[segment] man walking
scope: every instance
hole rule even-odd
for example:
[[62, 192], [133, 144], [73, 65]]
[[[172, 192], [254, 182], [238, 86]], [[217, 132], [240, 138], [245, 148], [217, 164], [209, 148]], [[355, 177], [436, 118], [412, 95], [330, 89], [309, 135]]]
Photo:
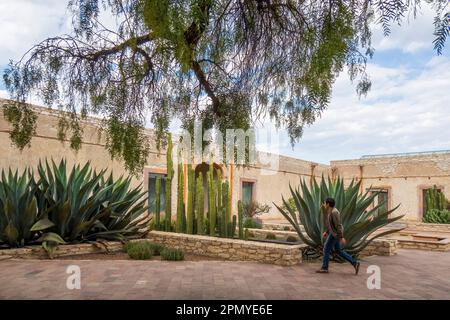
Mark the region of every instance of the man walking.
[[360, 263], [349, 254], [342, 249], [342, 248], [346, 243], [343, 233], [343, 227], [341, 222], [340, 213], [335, 207], [335, 200], [332, 198], [327, 198], [325, 202], [321, 205], [325, 212], [324, 218], [324, 222], [326, 230], [323, 235], [323, 237], [327, 237], [324, 245], [323, 252], [323, 260], [322, 269], [315, 271], [318, 273], [328, 273], [329, 259], [330, 254], [333, 249], [343, 258], [352, 264], [355, 270], [355, 274], [357, 275], [359, 271]]

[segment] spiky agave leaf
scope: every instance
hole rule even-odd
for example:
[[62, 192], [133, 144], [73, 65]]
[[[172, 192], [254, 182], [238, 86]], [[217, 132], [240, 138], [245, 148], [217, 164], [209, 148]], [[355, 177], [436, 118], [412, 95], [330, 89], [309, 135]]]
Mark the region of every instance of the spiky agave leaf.
[[54, 230], [67, 241], [82, 241], [86, 239], [95, 239], [102, 237], [121, 239], [136, 235], [140, 235], [145, 221], [149, 218], [143, 213], [147, 210], [145, 197], [146, 193], [142, 191], [142, 185], [130, 190], [131, 177], [126, 178], [122, 176], [114, 180], [112, 172], [105, 179], [105, 170], [96, 171], [92, 169], [89, 162], [81, 166], [75, 164], [69, 172], [64, 158], [57, 165], [52, 158], [51, 163], [46, 160], [44, 165], [40, 162], [38, 166], [39, 182], [41, 186], [40, 191], [46, 200], [49, 219], [55, 223]]
[[344, 235], [347, 241], [345, 248], [349, 253], [356, 255], [375, 239], [402, 230], [402, 228], [395, 228], [379, 233], [380, 229], [402, 218], [404, 216], [389, 217], [399, 206], [387, 211], [379, 213], [383, 203], [369, 209], [379, 192], [370, 192], [360, 193], [361, 181], [352, 180], [346, 189], [343, 178], [334, 179], [322, 177], [319, 185], [315, 178], [308, 184], [302, 179], [298, 188], [294, 189], [289, 185], [291, 195], [295, 204], [296, 210], [292, 209], [286, 200], [282, 198], [285, 209], [275, 204], [277, 208], [294, 228], [303, 242], [320, 253], [322, 249], [324, 240], [321, 236], [325, 230], [321, 205], [328, 197], [334, 198], [336, 202], [336, 207], [341, 213], [341, 219], [344, 230]]
[[32, 229], [34, 225], [40, 222], [40, 217], [38, 213], [38, 204], [33, 192], [34, 182], [29, 177], [27, 170], [20, 174], [17, 170], [14, 173], [11, 169], [6, 173], [2, 170], [0, 181], [0, 241], [14, 247], [22, 246], [36, 239], [40, 231], [46, 229], [42, 224], [39, 230]]

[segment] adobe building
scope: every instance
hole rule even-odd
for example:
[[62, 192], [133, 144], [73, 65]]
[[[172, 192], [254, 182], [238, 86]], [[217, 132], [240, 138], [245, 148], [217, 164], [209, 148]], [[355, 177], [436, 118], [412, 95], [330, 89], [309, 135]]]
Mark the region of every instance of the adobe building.
[[[230, 182], [233, 213], [235, 213], [238, 200], [260, 202], [271, 206], [270, 212], [261, 217], [265, 220], [282, 220], [283, 218], [272, 203], [281, 204], [281, 197], [289, 198], [289, 184], [297, 186], [301, 178], [309, 182], [312, 176], [320, 179], [322, 175], [334, 177], [341, 176], [347, 184], [351, 179], [362, 180], [361, 192], [374, 190], [381, 191], [376, 201], [386, 202], [388, 210], [401, 203], [401, 207], [392, 214], [396, 215], [405, 214], [405, 219], [421, 221], [424, 210], [424, 192], [435, 185], [450, 199], [450, 151], [423, 153], [371, 156], [365, 156], [360, 159], [333, 161], [328, 165], [316, 163], [290, 157], [259, 153], [258, 154], [277, 158], [277, 164], [275, 168], [265, 165], [258, 164], [246, 166], [224, 165], [215, 164], [216, 169], [221, 170], [222, 176]], [[105, 147], [105, 139], [101, 136], [100, 122], [92, 117], [83, 123], [84, 132], [82, 147], [77, 153], [70, 149], [68, 140], [62, 142], [57, 138], [58, 116], [56, 112], [47, 108], [34, 106], [38, 113], [37, 130], [30, 147], [26, 147], [22, 152], [12, 146], [9, 136], [11, 125], [3, 119], [3, 112], [0, 111], [0, 169], [10, 168], [22, 170], [28, 167], [36, 167], [40, 159], [52, 158], [58, 161], [64, 156], [70, 166], [75, 163], [84, 163], [89, 160], [93, 166], [100, 169], [107, 168], [116, 176], [126, 173], [120, 161], [111, 159]], [[149, 194], [149, 199], [154, 198], [154, 183], [157, 176], [164, 178], [166, 171], [166, 155], [164, 151], [159, 152], [153, 144], [142, 174], [134, 178], [135, 185], [142, 184]], [[175, 174], [172, 186], [172, 208], [176, 208], [177, 183]], [[208, 166], [204, 163], [194, 165], [197, 175], [205, 172]], [[155, 141], [152, 130], [147, 130], [149, 141]], [[0, 110], [6, 100], [0, 98]], [[174, 163], [178, 163], [174, 152]]]

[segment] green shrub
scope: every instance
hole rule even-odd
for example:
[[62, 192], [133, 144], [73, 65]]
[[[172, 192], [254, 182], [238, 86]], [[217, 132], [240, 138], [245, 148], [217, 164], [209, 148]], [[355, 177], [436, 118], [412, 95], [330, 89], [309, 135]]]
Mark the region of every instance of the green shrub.
[[146, 241], [139, 241], [137, 242], [131, 242], [127, 243], [126, 248], [128, 256], [132, 259], [137, 260], [145, 260], [149, 259], [153, 256], [154, 252], [152, 245], [153, 244]]
[[184, 251], [180, 249], [166, 248], [164, 248], [160, 253], [161, 257], [163, 260], [176, 261], [184, 260]]
[[296, 236], [291, 236], [291, 235], [287, 237], [286, 240], [288, 242], [295, 242], [299, 241], [298, 238], [294, 237]]
[[257, 229], [261, 229], [262, 227], [262, 225], [255, 220], [251, 218], [246, 218], [244, 221], [244, 228]]
[[154, 257], [155, 256], [159, 256], [161, 253], [161, 252], [165, 247], [161, 244], [152, 242], [148, 242], [149, 247], [152, 249]]
[[432, 209], [433, 210], [428, 210], [426, 214], [423, 218], [423, 221], [427, 223], [449, 224], [450, 224], [450, 211], [449, 211], [445, 209], [444, 210]]
[[275, 234], [273, 233], [267, 233], [265, 238], [268, 240], [276, 240], [277, 238]]
[[285, 231], [289, 231], [292, 229], [288, 226], [286, 226], [282, 229]]
[[243, 210], [244, 216], [250, 218], [254, 218], [259, 215], [269, 212], [271, 207], [269, 205], [260, 203], [253, 201], [251, 202], [243, 205]]

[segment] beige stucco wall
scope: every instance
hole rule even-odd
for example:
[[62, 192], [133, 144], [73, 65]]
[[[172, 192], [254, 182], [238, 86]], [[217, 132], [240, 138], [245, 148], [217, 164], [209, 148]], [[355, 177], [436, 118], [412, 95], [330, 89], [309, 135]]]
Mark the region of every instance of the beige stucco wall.
[[[438, 185], [450, 199], [450, 154], [427, 156], [390, 157], [366, 159], [331, 161], [330, 165], [321, 164], [283, 156], [273, 156], [277, 157], [273, 167], [259, 164], [247, 167], [222, 167], [225, 178], [232, 180], [232, 205], [234, 214], [242, 192], [242, 181], [255, 181], [254, 200], [271, 205], [271, 212], [263, 216], [264, 219], [283, 219], [273, 203], [281, 204], [281, 197], [290, 198], [289, 184], [298, 186], [300, 179], [304, 179], [308, 184], [311, 176], [331, 175], [344, 177], [347, 184], [352, 178], [363, 179], [362, 192], [371, 187], [388, 188], [390, 195], [390, 207], [401, 204], [395, 214], [405, 214], [408, 219], [420, 220], [422, 216], [422, 189]], [[22, 152], [13, 147], [9, 139], [10, 125], [3, 118], [3, 114], [0, 110], [0, 169], [12, 168], [22, 170], [27, 166], [36, 167], [40, 159], [52, 158], [58, 161], [63, 157], [67, 159], [69, 165], [90, 161], [94, 167], [111, 169], [115, 175], [127, 174], [120, 161], [112, 160], [105, 148], [105, 142], [98, 129], [101, 124], [94, 118], [83, 124], [84, 130], [82, 149], [76, 152], [69, 148], [69, 142], [61, 142], [56, 138], [58, 118], [56, 113], [46, 108], [35, 107], [39, 114], [37, 130], [30, 147], [26, 147]], [[144, 171], [132, 180], [135, 185], [142, 183], [147, 188], [148, 173], [153, 172], [162, 173], [166, 171], [166, 152], [156, 150], [152, 131], [148, 129], [147, 134], [152, 147]], [[175, 175], [172, 187], [172, 202], [173, 216], [176, 209], [177, 175]], [[5, 101], [0, 98], [0, 108]], [[174, 164], [178, 163], [174, 152]]]
[[364, 191], [371, 187], [376, 188], [384, 188], [390, 191], [390, 199], [389, 208], [401, 204], [394, 214], [397, 215], [404, 214], [406, 219], [415, 220], [421, 220], [423, 215], [422, 192], [423, 189], [431, 188], [435, 185], [440, 188], [447, 198], [450, 198], [450, 154], [437, 154], [433, 155], [424, 155], [391, 157], [336, 161], [331, 161], [331, 166], [337, 169], [337, 174], [344, 177], [348, 184], [352, 178], [361, 179]]

